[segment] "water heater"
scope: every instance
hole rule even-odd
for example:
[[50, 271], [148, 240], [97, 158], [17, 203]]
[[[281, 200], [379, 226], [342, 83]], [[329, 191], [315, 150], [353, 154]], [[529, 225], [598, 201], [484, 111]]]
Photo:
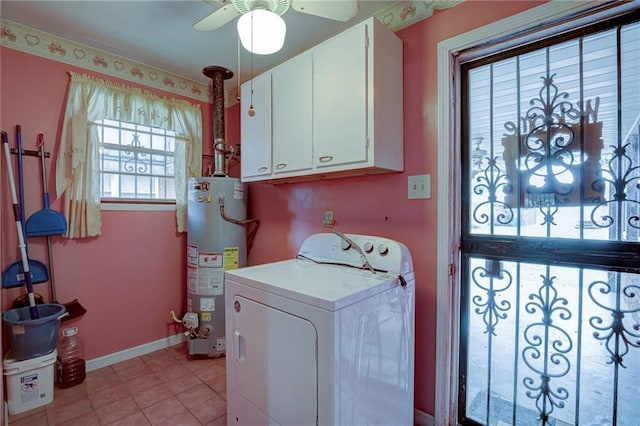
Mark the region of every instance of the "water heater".
[[199, 355], [218, 356], [224, 354], [226, 349], [225, 334], [224, 271], [246, 266], [247, 259], [246, 202], [245, 186], [237, 178], [223, 177], [198, 177], [189, 179], [188, 206], [187, 270], [187, 313], [183, 319], [183, 324], [187, 330], [189, 355]]

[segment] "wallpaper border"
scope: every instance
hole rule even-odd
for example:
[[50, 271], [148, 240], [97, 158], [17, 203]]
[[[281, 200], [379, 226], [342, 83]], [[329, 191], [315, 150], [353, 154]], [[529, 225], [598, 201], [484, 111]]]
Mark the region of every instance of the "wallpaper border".
[[211, 86], [156, 68], [95, 48], [16, 23], [1, 19], [0, 45], [13, 49], [104, 74], [201, 101], [210, 103], [212, 99]]
[[[107, 75], [208, 103], [212, 103], [212, 91], [211, 84], [205, 84], [191, 79], [86, 45], [7, 20], [1, 19], [0, 45], [5, 47], [68, 64]], [[434, 11], [450, 8], [465, 0], [423, 0], [421, 1], [400, 1], [373, 15], [394, 32], [403, 29], [432, 15]], [[225, 102], [228, 106], [237, 103], [232, 93], [227, 92]]]

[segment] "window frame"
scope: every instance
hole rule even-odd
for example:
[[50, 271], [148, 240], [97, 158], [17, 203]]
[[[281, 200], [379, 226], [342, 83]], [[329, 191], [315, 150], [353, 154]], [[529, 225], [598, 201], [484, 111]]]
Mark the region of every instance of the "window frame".
[[[108, 148], [120, 152], [127, 151], [126, 147], [131, 146], [133, 151], [140, 151], [144, 154], [156, 155], [160, 156], [171, 157], [175, 164], [175, 148], [173, 151], [133, 146], [133, 140], [130, 145], [122, 143], [121, 138], [123, 132], [131, 132], [137, 136], [140, 134], [146, 134], [150, 139], [157, 135], [164, 139], [165, 148], [167, 143], [167, 138], [171, 138], [175, 140], [184, 142], [186, 138], [171, 130], [164, 129], [159, 127], [152, 127], [148, 125], [132, 122], [104, 118], [96, 122], [90, 124], [100, 135], [99, 152], [100, 178], [101, 191], [100, 203], [117, 204], [142, 205], [170, 204], [175, 205], [176, 203], [175, 190], [174, 193], [174, 198], [160, 198], [104, 197], [102, 194], [102, 183], [107, 173], [116, 176], [120, 176], [124, 175], [131, 176], [153, 177], [152, 174], [130, 173], [122, 173], [122, 158], [117, 159], [118, 166], [120, 170], [113, 172], [109, 171], [105, 172], [102, 167], [105, 161], [103, 150]], [[117, 133], [119, 143], [104, 139], [105, 128]], [[163, 178], [170, 178], [175, 186], [175, 172], [171, 175], [165, 174]], [[137, 165], [137, 153], [135, 153], [136, 163]]]
[[[100, 200], [101, 210], [106, 211], [176, 211], [176, 199], [131, 198], [129, 197], [103, 197], [101, 193]], [[142, 131], [152, 136], [154, 129], [167, 133], [172, 131], [133, 122], [127, 122], [109, 119], [103, 119], [98, 122], [91, 123], [92, 127], [96, 128], [99, 133], [105, 127], [113, 129], [117, 131], [130, 130], [137, 133], [139, 131], [138, 127], [149, 128]], [[186, 140], [185, 136], [177, 134], [171, 136], [165, 134], [164, 137], [171, 137], [177, 140]], [[118, 145], [111, 142], [101, 141], [99, 148], [100, 150], [106, 145], [114, 146]], [[102, 165], [102, 152], [99, 155], [99, 164]], [[118, 124], [113, 124], [105, 123], [105, 121], [117, 122]], [[101, 181], [103, 177], [103, 170], [100, 168]], [[123, 127], [123, 124], [130, 125], [132, 128]], [[148, 151], [158, 151], [149, 147]], [[171, 153], [175, 160], [175, 150]], [[171, 151], [161, 151], [161, 154], [165, 152], [169, 153]], [[173, 177], [175, 185], [175, 173]], [[101, 187], [100, 192], [103, 192]], [[137, 176], [139, 174], [132, 174]]]

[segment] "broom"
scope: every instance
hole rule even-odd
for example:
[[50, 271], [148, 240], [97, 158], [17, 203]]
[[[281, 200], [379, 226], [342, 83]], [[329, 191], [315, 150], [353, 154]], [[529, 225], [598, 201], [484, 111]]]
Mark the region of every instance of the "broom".
[[[63, 235], [67, 230], [67, 225], [66, 220], [62, 214], [49, 208], [49, 195], [47, 189], [47, 179], [45, 158], [44, 139], [43, 133], [39, 133], [37, 141], [41, 159], [41, 165], [43, 192], [43, 209], [32, 214], [26, 222], [26, 233], [28, 237], [37, 236], [46, 236], [47, 240], [50, 286], [52, 303], [60, 303], [57, 301], [53, 258], [53, 253], [51, 235]], [[74, 298], [71, 302], [63, 303], [67, 311], [68, 315], [61, 320], [66, 321], [81, 316], [86, 313], [86, 309], [82, 306], [78, 300]]]

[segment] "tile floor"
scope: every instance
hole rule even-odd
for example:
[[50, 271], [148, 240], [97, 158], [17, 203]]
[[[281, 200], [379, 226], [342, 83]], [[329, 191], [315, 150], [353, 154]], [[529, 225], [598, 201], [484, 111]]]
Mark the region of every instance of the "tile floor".
[[68, 426], [73, 425], [84, 426], [103, 425], [126, 426], [158, 425], [183, 426], [200, 425], [221, 426], [226, 425], [226, 395], [225, 358], [210, 358], [190, 357], [184, 344], [174, 346], [89, 372], [84, 383], [67, 389], [55, 389], [53, 402], [45, 406], [9, 417], [9, 426]]

